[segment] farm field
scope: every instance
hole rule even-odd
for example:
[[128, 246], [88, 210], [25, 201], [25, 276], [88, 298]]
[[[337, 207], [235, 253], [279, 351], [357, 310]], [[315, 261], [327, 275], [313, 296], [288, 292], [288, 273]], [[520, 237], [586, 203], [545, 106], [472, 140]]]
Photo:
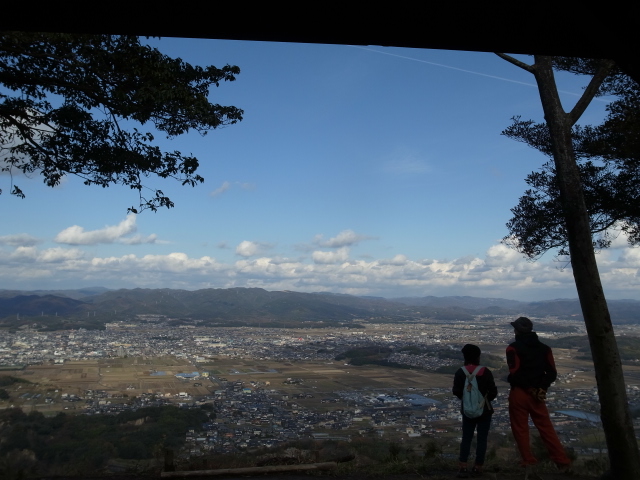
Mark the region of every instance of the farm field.
[[[260, 382], [268, 389], [273, 389], [289, 397], [299, 394], [313, 395], [311, 397], [296, 399], [297, 403], [307, 408], [319, 411], [334, 409], [338, 406], [346, 406], [334, 392], [340, 391], [357, 391], [380, 394], [396, 391], [408, 394], [408, 389], [419, 391], [436, 388], [451, 389], [451, 376], [432, 373], [421, 370], [401, 370], [376, 366], [363, 366], [357, 367], [346, 365], [342, 362], [261, 362], [257, 364], [252, 360], [223, 359], [215, 363], [216, 367], [209, 370], [214, 379], [224, 378], [229, 381]], [[326, 399], [338, 400], [330, 405], [321, 402]], [[237, 373], [245, 370], [248, 373]]]
[[[368, 365], [355, 367], [338, 361], [302, 361], [284, 362], [224, 357], [209, 359], [206, 364], [197, 365], [187, 360], [171, 356], [159, 357], [137, 357], [73, 361], [58, 365], [34, 365], [21, 370], [5, 370], [0, 374], [16, 376], [32, 383], [13, 385], [12, 404], [45, 412], [53, 412], [75, 407], [60, 402], [63, 394], [82, 396], [86, 390], [104, 390], [115, 398], [111, 402], [124, 401], [126, 397], [160, 393], [172, 399], [182, 391], [193, 397], [209, 395], [223, 386], [222, 378], [232, 382], [241, 381], [248, 386], [255, 384], [291, 397], [304, 393], [305, 398], [296, 398], [296, 403], [307, 408], [321, 411], [347, 405], [335, 392], [343, 391], [376, 394], [396, 392], [407, 393], [411, 392], [420, 393], [435, 389], [443, 389], [434, 398], [447, 395], [451, 384], [451, 375], [437, 374], [418, 369], [404, 370]], [[569, 349], [555, 349], [555, 354], [559, 377], [555, 389], [595, 388], [593, 366], [587, 361], [574, 358], [575, 352]], [[627, 383], [634, 385], [640, 384], [640, 366], [624, 366]], [[209, 373], [211, 377], [194, 380], [184, 380], [174, 376], [179, 373], [191, 373], [196, 371]], [[509, 388], [504, 378], [496, 378], [499, 391], [506, 392]], [[504, 346], [483, 346], [483, 350], [497, 355]], [[53, 403], [45, 403], [45, 397], [53, 398]]]
[[[221, 358], [205, 365], [196, 365], [186, 360], [168, 356], [148, 358], [143, 357], [73, 361], [60, 365], [45, 365], [29, 366], [22, 370], [7, 371], [2, 373], [29, 381], [29, 384], [16, 384], [10, 388], [21, 395], [12, 404], [42, 411], [56, 411], [62, 409], [60, 401], [63, 394], [83, 396], [86, 390], [102, 390], [114, 396], [131, 397], [146, 393], [163, 393], [170, 398], [182, 391], [194, 397], [207, 395], [222, 387], [221, 377], [230, 382], [241, 381], [248, 385], [253, 382], [284, 395], [309, 394], [314, 397], [299, 400], [300, 405], [320, 408], [321, 399], [336, 398], [335, 391], [365, 391], [375, 393], [385, 393], [410, 389], [450, 388], [451, 376], [430, 373], [420, 370], [399, 370], [374, 366], [352, 367], [339, 362], [271, 362], [262, 360]], [[179, 373], [191, 373], [196, 371], [210, 373], [210, 378], [201, 378], [197, 380], [184, 380], [174, 377]], [[54, 399], [54, 404], [45, 404], [45, 396]]]
[[[61, 365], [34, 365], [21, 370], [6, 371], [1, 373], [26, 380], [31, 383], [14, 384], [10, 389], [14, 391], [12, 405], [47, 412], [53, 412], [65, 409], [76, 409], [75, 405], [61, 404], [63, 395], [73, 395], [84, 396], [86, 390], [103, 390], [112, 396], [121, 398], [137, 396], [143, 393], [160, 393], [173, 395], [183, 392], [193, 395], [205, 395], [209, 393], [209, 388], [195, 386], [193, 381], [182, 380], [174, 376], [178, 373], [192, 373], [198, 369], [191, 362], [173, 357], [142, 358], [138, 357], [128, 358], [71, 361]], [[45, 403], [45, 397], [53, 398], [53, 403]], [[164, 375], [152, 375], [161, 371]], [[112, 403], [118, 402], [118, 398], [112, 399]]]

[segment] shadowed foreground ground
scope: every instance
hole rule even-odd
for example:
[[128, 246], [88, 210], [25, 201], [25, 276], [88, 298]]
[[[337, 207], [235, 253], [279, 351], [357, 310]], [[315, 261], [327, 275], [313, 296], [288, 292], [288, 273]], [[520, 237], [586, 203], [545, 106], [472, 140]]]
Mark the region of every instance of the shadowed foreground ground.
[[[347, 475], [326, 473], [322, 474], [275, 474], [244, 476], [235, 475], [188, 477], [182, 478], [193, 480], [205, 479], [228, 480], [321, 480], [403, 480], [421, 480], [426, 479], [435, 480], [456, 479], [456, 471], [434, 471], [420, 474], [398, 474], [386, 475], [364, 474], [351, 474]], [[74, 476], [66, 477], [42, 477], [38, 480], [153, 480], [160, 479], [160, 476], [120, 475], [100, 476], [92, 477], [86, 476], [78, 477]], [[537, 472], [529, 476], [529, 480], [592, 480], [599, 477], [553, 472]], [[523, 480], [525, 476], [524, 470], [511, 470], [507, 472], [486, 472], [481, 478], [489, 480]]]

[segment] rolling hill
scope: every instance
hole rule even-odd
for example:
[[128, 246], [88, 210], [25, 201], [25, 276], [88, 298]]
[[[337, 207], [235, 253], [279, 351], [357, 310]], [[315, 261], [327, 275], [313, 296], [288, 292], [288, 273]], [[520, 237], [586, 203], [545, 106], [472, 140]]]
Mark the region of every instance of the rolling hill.
[[[0, 291], [0, 318], [5, 326], [16, 326], [28, 321], [28, 317], [42, 317], [39, 322], [57, 324], [61, 321], [45, 320], [46, 316], [63, 316], [70, 320], [76, 318], [85, 324], [97, 325], [117, 319], [133, 319], [139, 314], [160, 315], [178, 319], [200, 320], [206, 324], [250, 324], [275, 322], [333, 324], [356, 323], [360, 320], [383, 322], [399, 322], [426, 319], [441, 321], [473, 321], [474, 315], [526, 315], [536, 317], [555, 316], [559, 318], [582, 318], [578, 300], [562, 299], [530, 303], [504, 299], [461, 296], [383, 299], [379, 297], [364, 297], [327, 293], [307, 293], [288, 291], [269, 291], [259, 288], [204, 289], [194, 291], [171, 289], [132, 289], [110, 290], [94, 287], [89, 289], [49, 292]], [[640, 323], [640, 302], [635, 300], [615, 300], [608, 302], [614, 323]]]

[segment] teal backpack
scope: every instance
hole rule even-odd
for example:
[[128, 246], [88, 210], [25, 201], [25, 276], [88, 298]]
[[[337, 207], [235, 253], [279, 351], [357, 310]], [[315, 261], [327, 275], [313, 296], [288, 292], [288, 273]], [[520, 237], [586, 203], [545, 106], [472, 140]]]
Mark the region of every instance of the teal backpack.
[[482, 366], [477, 366], [471, 374], [463, 366], [462, 369], [466, 377], [465, 388], [463, 389], [462, 404], [464, 415], [469, 418], [476, 418], [483, 415], [485, 403], [488, 403], [487, 399], [481, 393], [478, 388], [476, 377]]

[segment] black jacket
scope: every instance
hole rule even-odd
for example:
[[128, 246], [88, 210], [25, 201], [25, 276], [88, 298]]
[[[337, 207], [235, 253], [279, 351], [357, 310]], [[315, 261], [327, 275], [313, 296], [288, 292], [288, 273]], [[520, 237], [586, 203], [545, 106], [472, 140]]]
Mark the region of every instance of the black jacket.
[[[476, 380], [478, 385], [478, 389], [483, 396], [486, 395], [488, 400], [491, 401], [497, 397], [497, 389], [492, 372], [487, 367], [483, 367], [476, 376]], [[458, 369], [455, 374], [452, 392], [457, 398], [462, 399], [464, 386], [465, 388], [466, 377], [465, 373], [460, 369]], [[493, 414], [493, 409], [489, 404], [485, 404], [483, 416]], [[474, 371], [477, 365], [467, 365], [462, 367], [470, 373]], [[461, 405], [461, 413], [464, 413], [462, 403]]]
[[516, 335], [516, 341], [510, 344], [506, 350], [507, 361], [510, 373], [508, 377], [508, 380], [512, 387], [531, 388], [544, 388], [546, 391], [557, 378], [557, 372], [554, 359], [551, 348], [540, 342], [535, 332]]

